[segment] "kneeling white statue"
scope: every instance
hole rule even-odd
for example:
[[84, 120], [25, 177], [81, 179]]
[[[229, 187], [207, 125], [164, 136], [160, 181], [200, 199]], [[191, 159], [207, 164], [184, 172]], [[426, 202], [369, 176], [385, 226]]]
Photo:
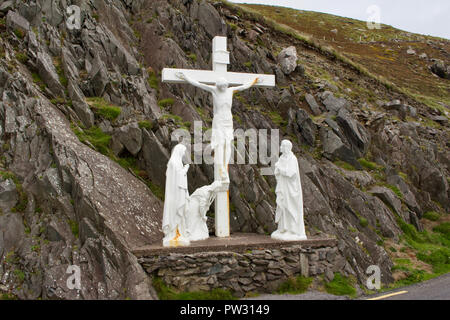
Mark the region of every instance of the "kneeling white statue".
[[163, 219], [163, 234], [164, 232], [163, 247], [189, 246], [190, 242], [186, 235], [186, 220], [185, 220], [188, 197], [187, 172], [189, 168], [189, 165], [184, 165], [182, 160], [187, 148], [183, 144], [179, 144], [173, 149], [171, 157], [168, 163], [166, 173], [165, 196]]
[[207, 213], [211, 204], [215, 200], [216, 192], [222, 187], [222, 182], [216, 180], [213, 184], [202, 187], [196, 190], [189, 198], [186, 212], [187, 234], [187, 238], [191, 241], [197, 241], [204, 240], [209, 238], [209, 233], [207, 225]]
[[303, 200], [299, 168], [297, 159], [292, 152], [292, 143], [287, 140], [283, 140], [280, 147], [282, 154], [275, 166], [275, 176], [277, 181], [276, 194], [277, 198], [276, 201], [277, 205], [275, 221], [278, 225], [278, 230], [272, 233], [271, 237], [278, 240], [289, 241], [307, 240], [305, 231], [303, 211]]

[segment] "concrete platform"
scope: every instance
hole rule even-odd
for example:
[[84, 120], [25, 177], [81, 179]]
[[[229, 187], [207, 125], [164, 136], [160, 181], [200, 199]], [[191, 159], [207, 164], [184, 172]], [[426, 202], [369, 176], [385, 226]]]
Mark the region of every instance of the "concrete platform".
[[187, 247], [171, 247], [169, 248], [161, 246], [163, 242], [133, 249], [132, 252], [138, 257], [152, 256], [170, 253], [184, 253], [189, 254], [201, 252], [211, 252], [230, 251], [239, 253], [243, 253], [249, 250], [259, 250], [279, 248], [299, 245], [310, 248], [318, 248], [328, 246], [333, 246], [337, 245], [337, 240], [333, 238], [321, 237], [312, 237], [307, 240], [301, 241], [285, 241], [275, 240], [270, 237], [271, 236], [255, 234], [234, 233], [229, 238], [223, 238], [211, 237], [206, 240], [191, 242], [191, 245]]

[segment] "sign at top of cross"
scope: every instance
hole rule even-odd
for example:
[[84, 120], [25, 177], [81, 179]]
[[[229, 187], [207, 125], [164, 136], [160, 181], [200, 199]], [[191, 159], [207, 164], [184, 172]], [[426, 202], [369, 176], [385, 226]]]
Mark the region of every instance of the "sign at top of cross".
[[162, 81], [169, 83], [185, 83], [187, 82], [176, 75], [181, 72], [202, 83], [212, 85], [216, 84], [217, 80], [224, 77], [228, 82], [230, 86], [238, 86], [250, 82], [256, 77], [260, 80], [253, 86], [258, 87], [275, 87], [275, 75], [264, 75], [244, 73], [228, 72], [227, 67], [230, 62], [230, 54], [227, 50], [227, 38], [225, 37], [216, 36], [213, 40], [212, 51], [212, 71], [185, 69], [164, 68], [162, 72]]

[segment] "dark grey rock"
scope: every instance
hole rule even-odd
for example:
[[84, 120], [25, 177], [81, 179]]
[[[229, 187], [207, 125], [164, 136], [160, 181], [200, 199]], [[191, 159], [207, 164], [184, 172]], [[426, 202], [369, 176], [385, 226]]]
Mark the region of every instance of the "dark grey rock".
[[7, 212], [11, 210], [17, 203], [19, 199], [19, 195], [15, 184], [12, 179], [3, 180], [2, 181], [0, 177], [0, 208], [3, 212]]
[[320, 130], [320, 134], [323, 145], [324, 156], [332, 161], [338, 160], [338, 159], [346, 162], [358, 168], [361, 167], [357, 160], [352, 150], [342, 142], [342, 140], [331, 130], [326, 129], [322, 127]]
[[444, 79], [450, 79], [450, 65], [445, 65], [444, 61], [440, 60], [437, 60], [430, 68], [431, 72]]
[[326, 91], [320, 95], [320, 97], [327, 110], [328, 111], [332, 114], [337, 115], [341, 109], [346, 107], [348, 105], [348, 101], [346, 99], [342, 98], [336, 98], [332, 92]]
[[315, 141], [316, 133], [317, 131], [316, 126], [306, 111], [302, 109], [298, 109], [296, 113], [296, 119], [300, 133], [303, 138], [308, 145], [313, 146], [315, 145]]
[[307, 93], [306, 95], [305, 93], [305, 99], [314, 115], [317, 116], [321, 114], [322, 112], [320, 108], [313, 95]]
[[349, 112], [345, 108], [341, 108], [338, 113], [336, 120], [341, 127], [344, 133], [348, 140], [351, 144], [353, 148], [352, 149], [358, 158], [363, 157], [366, 153], [370, 144], [370, 135], [360, 123], [354, 119]]
[[73, 80], [69, 80], [68, 87], [68, 92], [69, 96], [72, 101], [72, 105], [74, 110], [84, 125], [88, 128], [94, 125], [95, 117], [88, 104], [86, 103], [84, 95], [78, 86]]
[[[30, 29], [30, 25], [28, 21], [23, 17], [19, 14], [15, 12], [10, 10], [7, 15], [6, 18], [6, 26], [12, 30], [14, 30], [18, 29], [26, 33]], [[5, 5], [5, 3], [2, 4]]]
[[121, 127], [114, 131], [113, 139], [118, 139], [123, 146], [133, 155], [136, 156], [142, 148], [142, 142], [143, 140], [142, 135], [142, 131], [136, 122], [134, 122], [127, 125]]

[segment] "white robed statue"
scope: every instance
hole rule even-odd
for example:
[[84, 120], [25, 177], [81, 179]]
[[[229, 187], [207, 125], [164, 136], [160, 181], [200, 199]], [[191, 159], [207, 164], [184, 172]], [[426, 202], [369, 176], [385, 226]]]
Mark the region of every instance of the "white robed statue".
[[172, 154], [167, 166], [166, 174], [165, 197], [163, 216], [163, 234], [164, 232], [163, 246], [167, 247], [186, 246], [190, 244], [189, 240], [186, 236], [186, 209], [188, 198], [187, 172], [189, 168], [189, 164], [183, 165], [183, 157], [186, 151], [186, 146], [179, 144], [173, 149]]
[[303, 209], [303, 198], [301, 184], [298, 161], [292, 151], [292, 143], [287, 140], [283, 140], [280, 147], [282, 154], [275, 166], [275, 176], [277, 181], [276, 194], [276, 201], [277, 205], [275, 221], [278, 225], [278, 229], [270, 237], [279, 240], [290, 241], [307, 240], [305, 231]]
[[187, 236], [190, 241], [197, 241], [209, 239], [209, 231], [207, 225], [207, 213], [211, 204], [214, 200], [216, 195], [216, 191], [222, 187], [222, 183], [216, 180], [213, 184], [202, 187], [194, 191], [194, 192], [189, 198], [186, 212], [187, 232]]

